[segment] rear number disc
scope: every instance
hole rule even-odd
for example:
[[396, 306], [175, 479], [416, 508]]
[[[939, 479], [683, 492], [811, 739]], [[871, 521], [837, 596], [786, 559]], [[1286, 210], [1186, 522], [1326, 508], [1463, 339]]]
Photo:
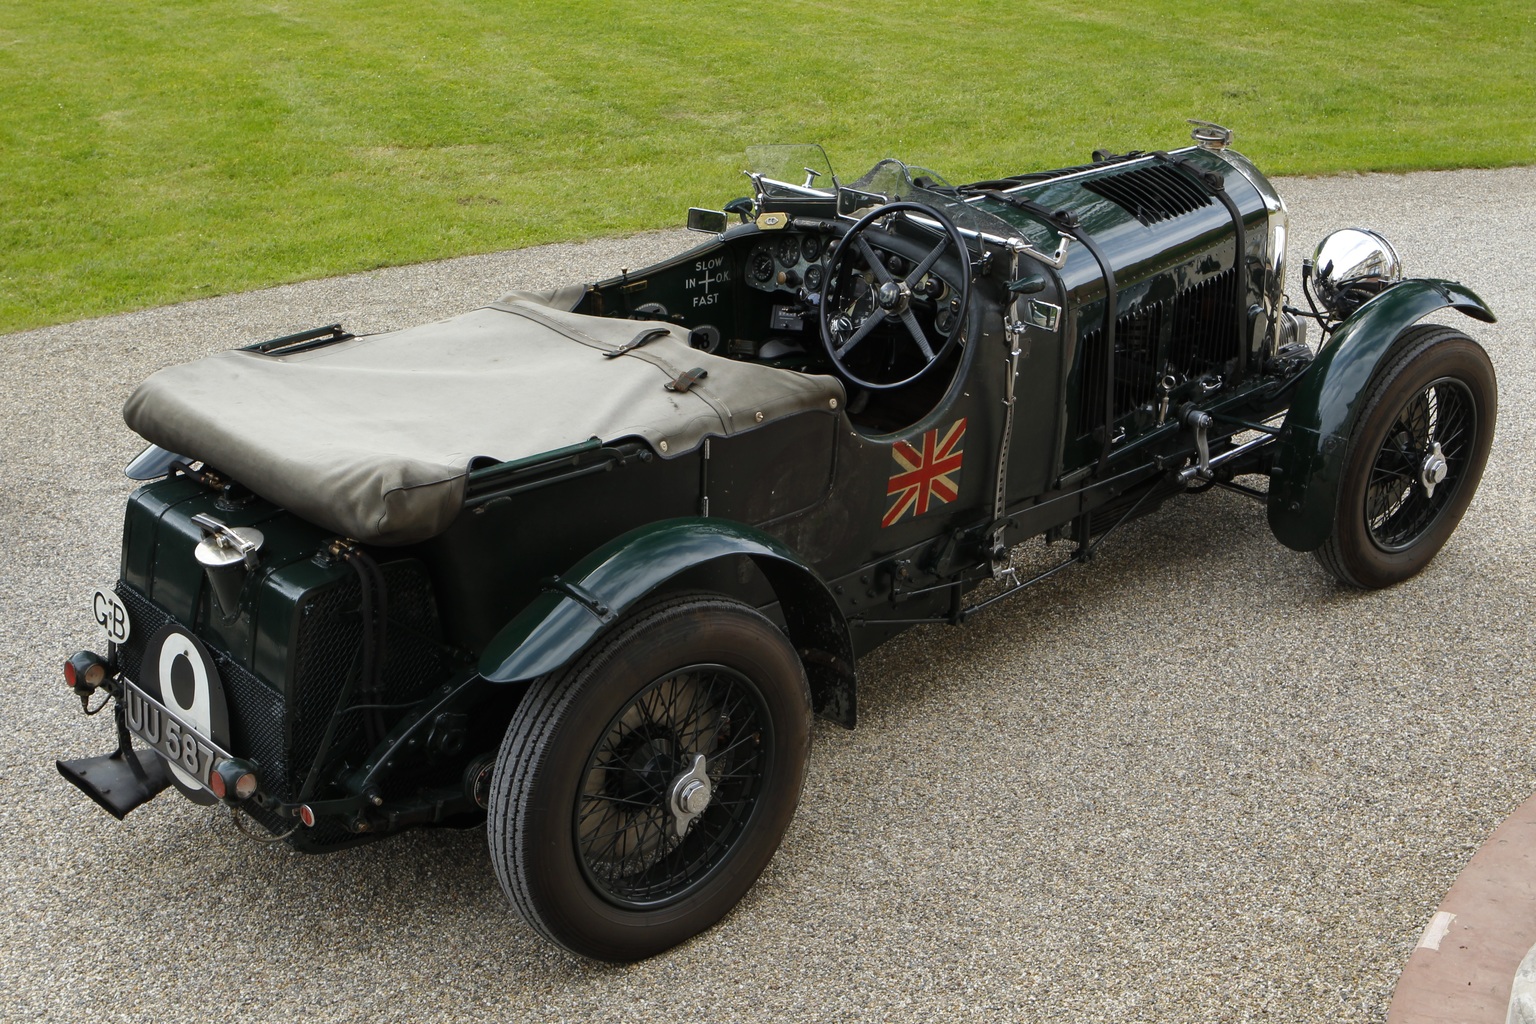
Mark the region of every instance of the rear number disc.
[[[146, 648], [140, 685], [174, 714], [215, 743], [223, 746], [228, 744], [228, 717], [221, 679], [211, 655], [198, 639], [173, 623], [165, 626], [150, 640]], [[194, 740], [192, 750], [174, 759], [161, 750], [172, 770], [173, 781], [190, 799], [210, 804], [215, 799], [201, 784], [199, 777], [206, 777], [208, 766], [196, 763], [197, 747]]]

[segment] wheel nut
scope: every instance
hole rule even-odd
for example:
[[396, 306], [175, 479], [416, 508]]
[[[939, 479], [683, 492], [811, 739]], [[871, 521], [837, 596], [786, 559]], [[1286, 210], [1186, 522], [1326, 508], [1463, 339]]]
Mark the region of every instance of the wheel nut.
[[711, 796], [708, 783], [700, 781], [693, 781], [683, 788], [679, 798], [679, 804], [686, 813], [693, 814], [701, 813], [707, 806]]
[[670, 789], [669, 801], [677, 836], [681, 837], [685, 834], [695, 818], [707, 808], [712, 798], [712, 786], [706, 773], [707, 761], [703, 754], [695, 754], [690, 769], [673, 780]]
[[1425, 457], [1421, 466], [1421, 483], [1424, 487], [1427, 496], [1433, 497], [1435, 488], [1447, 478], [1449, 467], [1439, 443], [1435, 441], [1430, 451]]

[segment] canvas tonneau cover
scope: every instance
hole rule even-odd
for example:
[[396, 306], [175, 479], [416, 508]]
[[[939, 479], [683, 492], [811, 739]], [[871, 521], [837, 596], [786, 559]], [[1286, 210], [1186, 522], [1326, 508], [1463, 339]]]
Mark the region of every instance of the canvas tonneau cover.
[[[514, 461], [588, 441], [644, 440], [663, 457], [675, 458], [696, 448], [706, 436], [736, 434], [801, 411], [841, 409], [843, 386], [833, 377], [808, 375], [712, 355], [691, 348], [684, 328], [664, 323], [585, 316], [514, 296], [447, 320], [280, 355], [237, 349], [158, 371], [139, 386], [123, 408], [127, 425], [154, 444], [216, 468], [266, 499], [343, 536], [370, 543], [406, 545], [439, 534], [461, 512], [470, 463]], [[667, 384], [696, 367], [708, 375], [687, 391], [668, 390]], [[648, 332], [658, 335], [619, 357], [605, 356]]]

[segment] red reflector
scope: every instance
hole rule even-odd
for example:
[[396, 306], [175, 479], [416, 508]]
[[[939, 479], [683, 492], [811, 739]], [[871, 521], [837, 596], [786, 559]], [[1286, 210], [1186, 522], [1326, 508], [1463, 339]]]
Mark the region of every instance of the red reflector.
[[64, 673], [67, 685], [72, 688], [76, 687], [77, 677], [77, 672], [73, 660], [66, 660], [64, 664]]
[[221, 800], [226, 797], [226, 785], [224, 779], [217, 770], [209, 773], [208, 786], [215, 796]]
[[315, 823], [315, 816], [311, 807], [306, 804], [299, 807], [299, 817], [301, 822], [307, 827], [313, 827]]

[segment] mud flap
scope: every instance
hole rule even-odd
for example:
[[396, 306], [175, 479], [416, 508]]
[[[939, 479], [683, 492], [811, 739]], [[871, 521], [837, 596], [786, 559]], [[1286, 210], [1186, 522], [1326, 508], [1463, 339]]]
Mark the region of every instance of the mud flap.
[[119, 820], [169, 786], [171, 781], [164, 759], [151, 750], [133, 750], [125, 746], [107, 755], [66, 761], [55, 761], [60, 774]]

